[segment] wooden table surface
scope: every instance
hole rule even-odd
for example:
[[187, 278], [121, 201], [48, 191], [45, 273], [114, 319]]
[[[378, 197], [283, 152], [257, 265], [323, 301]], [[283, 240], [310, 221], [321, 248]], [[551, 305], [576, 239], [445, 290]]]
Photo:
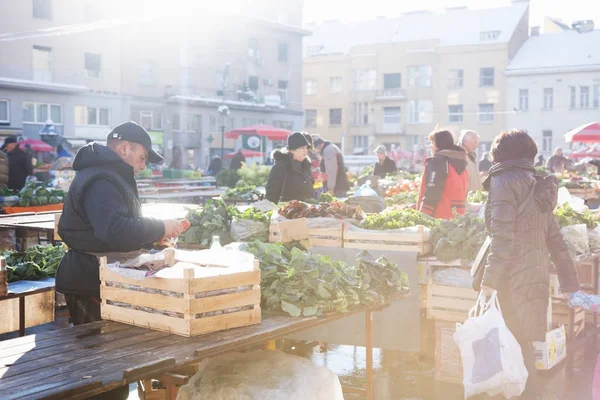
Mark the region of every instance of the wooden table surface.
[[166, 199], [176, 199], [180, 198], [182, 199], [206, 197], [213, 197], [222, 195], [226, 191], [222, 189], [202, 190], [196, 189], [193, 191], [182, 192], [160, 193], [148, 193], [140, 194], [140, 199], [144, 200], [147, 199], [153, 199], [157, 200]]
[[260, 324], [189, 338], [110, 321], [103, 321], [0, 342], [0, 398], [4, 400], [54, 398], [59, 399], [80, 399], [116, 388], [143, 379], [147, 379], [180, 367], [196, 363], [203, 359], [228, 352], [242, 350], [284, 336], [357, 313], [381, 310], [382, 306], [370, 308], [362, 307], [345, 314], [335, 313], [321, 317], [296, 318], [287, 316], [264, 315]]

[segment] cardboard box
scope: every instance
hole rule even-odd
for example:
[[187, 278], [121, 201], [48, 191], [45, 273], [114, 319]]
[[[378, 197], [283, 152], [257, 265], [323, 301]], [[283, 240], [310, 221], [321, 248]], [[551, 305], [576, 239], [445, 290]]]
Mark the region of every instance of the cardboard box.
[[547, 332], [545, 342], [534, 342], [534, 346], [536, 359], [536, 369], [541, 370], [548, 370], [552, 368], [566, 357], [566, 334], [564, 326]]

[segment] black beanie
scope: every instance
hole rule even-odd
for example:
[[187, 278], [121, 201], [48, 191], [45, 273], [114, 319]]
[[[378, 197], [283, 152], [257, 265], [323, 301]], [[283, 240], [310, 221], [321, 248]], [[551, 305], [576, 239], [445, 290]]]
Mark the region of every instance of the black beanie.
[[293, 134], [289, 136], [287, 142], [287, 146], [289, 150], [294, 150], [299, 148], [303, 146], [305, 146], [309, 147], [310, 145], [307, 140], [305, 136], [300, 132], [294, 132]]

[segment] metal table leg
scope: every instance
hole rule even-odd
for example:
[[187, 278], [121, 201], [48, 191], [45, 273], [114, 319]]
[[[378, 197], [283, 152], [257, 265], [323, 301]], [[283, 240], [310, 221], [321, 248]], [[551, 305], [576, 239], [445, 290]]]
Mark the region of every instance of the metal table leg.
[[374, 400], [373, 374], [373, 347], [372, 324], [372, 312], [368, 311], [365, 313], [366, 319], [366, 380], [366, 384], [367, 400]]
[[25, 318], [25, 296], [20, 296], [19, 299], [19, 336], [21, 337], [25, 336], [25, 327], [26, 323]]

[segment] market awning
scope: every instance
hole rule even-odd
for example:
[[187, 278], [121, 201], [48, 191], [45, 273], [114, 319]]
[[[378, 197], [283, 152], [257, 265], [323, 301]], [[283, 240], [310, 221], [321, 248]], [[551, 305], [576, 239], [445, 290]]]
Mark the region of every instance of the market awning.
[[596, 122], [592, 122], [581, 126], [572, 130], [565, 134], [565, 142], [597, 143], [600, 143], [600, 123]]
[[265, 137], [270, 140], [279, 141], [287, 140], [288, 136], [292, 134], [292, 132], [284, 129], [265, 125], [258, 125], [235, 129], [225, 133], [225, 138], [237, 139], [241, 135], [247, 135], [260, 136]]
[[569, 157], [574, 159], [593, 158], [600, 158], [600, 145], [596, 145], [590, 148], [586, 148], [572, 153]]
[[[246, 158], [259, 157], [264, 157], [265, 153], [260, 152], [256, 151], [243, 149], [242, 151], [242, 155]], [[233, 157], [237, 152], [232, 152], [234, 153], [229, 153], [225, 155], [225, 158], [229, 159]]]
[[27, 145], [29, 145], [33, 151], [38, 152], [53, 152], [54, 148], [50, 145], [47, 143], [40, 140], [29, 139], [29, 140], [20, 141], [19, 143], [19, 147], [23, 150], [25, 150]]

